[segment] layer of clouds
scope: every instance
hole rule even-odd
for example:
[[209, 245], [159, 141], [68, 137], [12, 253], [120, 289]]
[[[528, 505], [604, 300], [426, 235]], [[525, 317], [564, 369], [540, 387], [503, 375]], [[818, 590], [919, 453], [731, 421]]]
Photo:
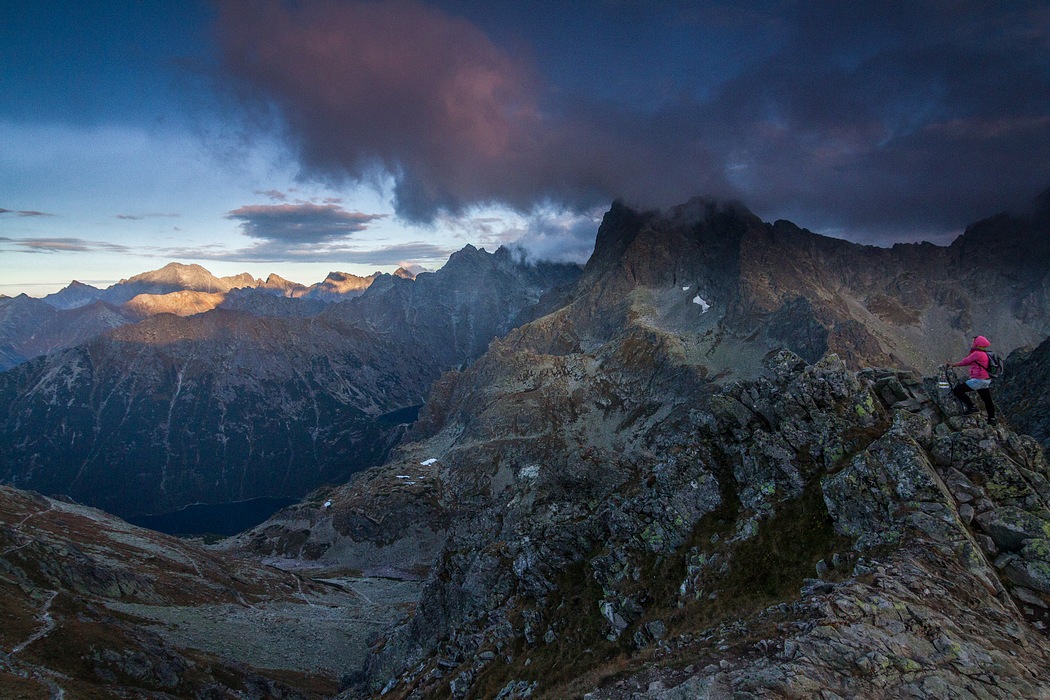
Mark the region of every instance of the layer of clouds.
[[[697, 44], [741, 16], [757, 26], [777, 26], [777, 48], [714, 88], [683, 83], [671, 100], [664, 85], [648, 110], [596, 103], [575, 95], [572, 85], [553, 85], [538, 73], [537, 63], [499, 47], [474, 24], [418, 2], [229, 2], [222, 5], [218, 28], [225, 68], [244, 87], [244, 95], [264, 95], [282, 116], [306, 176], [332, 181], [368, 182], [392, 173], [397, 212], [408, 219], [430, 221], [442, 211], [458, 215], [473, 206], [500, 202], [527, 213], [552, 202], [582, 211], [620, 198], [641, 206], [666, 206], [696, 195], [738, 197], [764, 218], [789, 217], [807, 226], [873, 242], [942, 235], [984, 215], [1030, 200], [1050, 182], [1050, 9], [1043, 1], [995, 2], [880, 4], [784, 3], [720, 3], [719, 17], [683, 10], [681, 16], [695, 27]], [[616, 64], [616, 46], [610, 46], [608, 71], [631, 69]], [[536, 242], [555, 235], [538, 232]]]
[[368, 214], [347, 211], [333, 202], [321, 205], [310, 203], [263, 205], [246, 205], [228, 213], [227, 218], [241, 221], [240, 227], [243, 233], [251, 238], [297, 245], [327, 242], [343, 239], [368, 228], [368, 224], [385, 216], [381, 214]]
[[115, 218], [122, 220], [138, 221], [141, 220], [159, 218], [179, 218], [180, 215], [176, 213], [171, 213], [151, 212], [153, 213], [135, 214], [116, 214]]
[[0, 216], [11, 214], [21, 217], [46, 217], [53, 216], [53, 214], [32, 210], [12, 210], [4, 208], [0, 208]]
[[416, 241], [367, 249], [338, 245], [314, 245], [290, 246], [282, 243], [266, 242], [239, 249], [230, 249], [220, 246], [211, 246], [192, 248], [164, 248], [162, 256], [175, 259], [218, 260], [230, 262], [259, 263], [274, 262], [352, 264], [383, 266], [413, 264], [424, 261], [436, 267], [444, 263], [453, 251], [431, 243]]
[[34, 253], [62, 253], [101, 252], [122, 253], [131, 252], [131, 248], [119, 244], [68, 237], [42, 238], [20, 238], [0, 237], [0, 248], [5, 248], [13, 252]]
[[595, 234], [600, 224], [600, 217], [563, 215], [555, 217], [534, 217], [521, 237], [516, 240], [512, 247], [518, 251], [529, 261], [542, 260], [583, 264], [588, 260], [594, 248]]

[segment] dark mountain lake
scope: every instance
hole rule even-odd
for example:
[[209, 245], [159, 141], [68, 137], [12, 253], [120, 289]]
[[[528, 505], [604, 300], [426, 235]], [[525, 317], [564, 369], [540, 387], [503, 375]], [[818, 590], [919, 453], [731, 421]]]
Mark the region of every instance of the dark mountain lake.
[[216, 504], [197, 504], [167, 513], [125, 518], [129, 523], [168, 534], [182, 536], [217, 535], [227, 536], [236, 534], [261, 523], [279, 510], [295, 503], [299, 499], [271, 497], [265, 497], [236, 502]]

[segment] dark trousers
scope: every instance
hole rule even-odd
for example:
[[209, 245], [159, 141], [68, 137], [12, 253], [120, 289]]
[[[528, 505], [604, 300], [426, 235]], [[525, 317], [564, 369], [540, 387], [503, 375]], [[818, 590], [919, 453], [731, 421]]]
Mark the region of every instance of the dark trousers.
[[[969, 387], [965, 382], [961, 382], [952, 389], [954, 396], [958, 399], [970, 410], [975, 409], [975, 405], [967, 393], [975, 390]], [[991, 395], [990, 389], [985, 388], [976, 390], [982, 401], [986, 409], [989, 422], [995, 420], [996, 408]]]

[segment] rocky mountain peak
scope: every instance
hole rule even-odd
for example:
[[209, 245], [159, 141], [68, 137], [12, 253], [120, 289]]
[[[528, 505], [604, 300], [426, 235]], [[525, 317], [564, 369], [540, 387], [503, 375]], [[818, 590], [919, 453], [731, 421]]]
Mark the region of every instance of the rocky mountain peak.
[[[717, 373], [757, 367], [752, 348], [787, 348], [812, 361], [833, 350], [854, 367], [891, 363], [928, 371], [978, 332], [990, 331], [998, 348], [1006, 350], [1041, 340], [1050, 329], [1050, 238], [1035, 220], [1003, 215], [975, 225], [953, 246], [901, 245], [888, 250], [819, 235], [786, 221], [765, 224], [740, 204], [697, 199], [666, 212], [638, 212], [618, 201], [605, 216], [597, 235], [595, 250], [571, 299], [577, 336], [601, 338], [618, 331], [626, 317], [645, 320], [647, 326], [691, 338], [686, 344], [701, 362]], [[727, 342], [736, 349], [723, 355]]]
[[493, 254], [489, 253], [483, 248], [478, 248], [468, 243], [467, 245], [452, 254], [442, 269], [447, 269], [451, 271], [460, 271], [466, 269], [475, 268], [489, 263], [493, 258]]
[[220, 279], [230, 284], [231, 289], [244, 288], [250, 288], [257, 287], [263, 284], [262, 280], [253, 277], [250, 273], [244, 272], [231, 276], [225, 276]]
[[45, 296], [43, 300], [56, 308], [68, 309], [86, 305], [102, 297], [103, 291], [96, 287], [73, 280], [70, 284], [58, 292]]
[[197, 264], [188, 265], [172, 261], [160, 269], [139, 274], [126, 280], [122, 280], [120, 284], [145, 284], [168, 285], [179, 290], [214, 292], [222, 292], [229, 291], [230, 284], [215, 276], [205, 268]]
[[350, 273], [335, 271], [331, 271], [322, 282], [312, 286], [303, 296], [307, 298], [318, 298], [332, 301], [345, 299], [362, 294], [374, 281], [381, 273], [377, 272], [365, 277], [358, 276]]

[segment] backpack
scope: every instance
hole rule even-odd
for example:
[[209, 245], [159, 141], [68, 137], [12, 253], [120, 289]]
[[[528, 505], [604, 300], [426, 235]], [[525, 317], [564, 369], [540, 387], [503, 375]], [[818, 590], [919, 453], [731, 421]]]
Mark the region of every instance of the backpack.
[[1005, 364], [1003, 360], [998, 354], [986, 350], [987, 364], [985, 368], [991, 379], [1001, 379], [1005, 374]]

